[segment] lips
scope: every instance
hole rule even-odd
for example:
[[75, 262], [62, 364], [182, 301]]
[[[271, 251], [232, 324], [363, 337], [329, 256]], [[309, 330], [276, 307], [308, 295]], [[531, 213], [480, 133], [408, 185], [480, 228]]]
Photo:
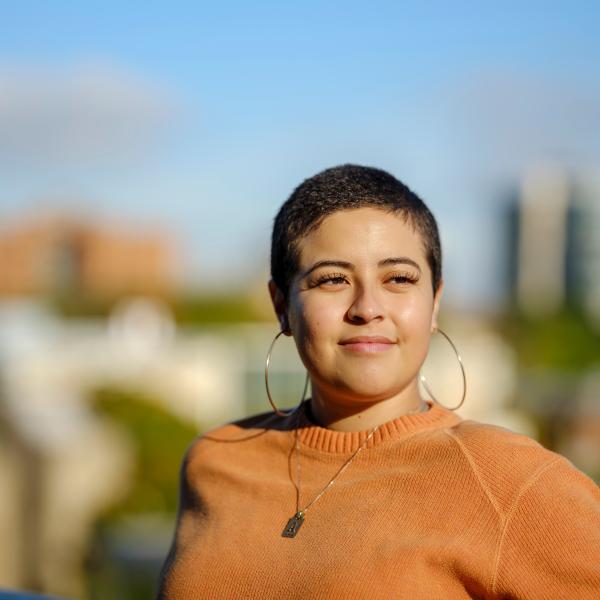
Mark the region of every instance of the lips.
[[395, 342], [384, 336], [358, 336], [345, 339], [339, 343], [347, 350], [362, 353], [369, 353], [380, 352], [388, 350], [394, 346]]
[[393, 344], [394, 342], [388, 338], [383, 336], [357, 336], [343, 340], [340, 344], [344, 345], [348, 344], [359, 343], [374, 343]]

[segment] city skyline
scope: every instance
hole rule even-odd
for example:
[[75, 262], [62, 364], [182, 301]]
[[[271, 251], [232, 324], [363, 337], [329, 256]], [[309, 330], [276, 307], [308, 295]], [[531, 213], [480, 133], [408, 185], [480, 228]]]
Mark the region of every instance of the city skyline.
[[248, 7], [239, 2], [210, 7], [178, 2], [169, 8], [134, 4], [124, 7], [108, 2], [75, 7], [66, 3], [31, 7], [14, 4], [7, 9], [0, 44], [0, 217], [55, 207], [135, 222], [158, 222], [179, 233], [190, 279], [210, 287], [236, 287], [266, 274], [270, 228], [275, 211], [301, 180], [328, 166], [352, 161], [388, 169], [422, 196], [439, 220], [446, 261], [446, 299], [467, 309], [497, 303], [501, 291], [500, 220], [506, 189], [517, 186], [529, 167], [550, 161], [576, 173], [598, 170], [600, 142], [594, 134], [600, 124], [600, 82], [595, 66], [600, 44], [594, 28], [600, 9], [585, 3], [556, 3], [551, 11], [539, 3], [490, 7], [477, 14], [463, 2], [451, 6], [379, 3], [368, 9], [357, 3], [324, 6], [306, 2], [301, 8], [264, 3]]

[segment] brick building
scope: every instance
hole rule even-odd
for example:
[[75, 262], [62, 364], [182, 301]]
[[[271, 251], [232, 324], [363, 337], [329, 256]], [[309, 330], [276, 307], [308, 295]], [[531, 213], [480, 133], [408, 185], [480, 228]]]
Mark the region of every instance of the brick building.
[[109, 298], [129, 293], [142, 294], [167, 294], [174, 286], [174, 262], [172, 243], [164, 232], [153, 230], [135, 230], [119, 226], [103, 225], [63, 216], [47, 216], [24, 219], [18, 222], [6, 223], [0, 228], [0, 295], [16, 296], [75, 292], [90, 297]]

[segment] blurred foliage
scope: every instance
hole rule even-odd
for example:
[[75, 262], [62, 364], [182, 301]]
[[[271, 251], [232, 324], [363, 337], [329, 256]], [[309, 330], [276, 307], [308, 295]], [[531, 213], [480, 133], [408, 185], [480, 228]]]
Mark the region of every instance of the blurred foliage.
[[242, 293], [232, 295], [192, 296], [183, 297], [174, 301], [170, 304], [175, 320], [178, 324], [185, 325], [242, 322], [264, 321], [265, 317], [252, 296]]
[[581, 372], [600, 362], [600, 332], [588, 320], [583, 312], [573, 308], [566, 307], [552, 316], [534, 318], [518, 312], [513, 312], [505, 317], [500, 325], [502, 331], [516, 351], [521, 367], [525, 369], [547, 368], [565, 372]]
[[[102, 418], [117, 424], [125, 430], [131, 439], [136, 453], [134, 470], [131, 475], [130, 487], [125, 497], [97, 517], [93, 538], [85, 563], [90, 599], [139, 600], [155, 596], [158, 573], [167, 551], [163, 545], [160, 533], [154, 530], [151, 516], [163, 512], [166, 521], [174, 524], [179, 492], [179, 470], [185, 451], [198, 434], [196, 428], [181, 421], [161, 407], [158, 401], [134, 390], [103, 386], [91, 393], [91, 408]], [[150, 522], [145, 515], [151, 515]]]
[[80, 294], [76, 292], [70, 293], [62, 293], [53, 295], [46, 298], [47, 304], [61, 317], [66, 318], [89, 317], [107, 317], [115, 303], [118, 301], [118, 298], [108, 299], [104, 299]]
[[[270, 306], [262, 306], [251, 292], [240, 291], [236, 293], [224, 294], [212, 294], [190, 293], [178, 296], [146, 296], [164, 302], [170, 309], [177, 324], [182, 325], [195, 325], [263, 321], [273, 318]], [[64, 318], [76, 318], [89, 317], [104, 318], [108, 316], [117, 303], [133, 296], [126, 295], [110, 298], [102, 298], [72, 293], [51, 296], [48, 300], [51, 307], [58, 315]]]
[[198, 433], [196, 428], [181, 421], [159, 406], [158, 402], [133, 391], [104, 387], [96, 390], [92, 395], [92, 407], [95, 412], [117, 423], [126, 430], [133, 442], [137, 453], [135, 467], [129, 493], [122, 501], [112, 507], [101, 516], [101, 520], [109, 520], [122, 516], [146, 512], [160, 512], [175, 513], [177, 505], [179, 466], [187, 448]]

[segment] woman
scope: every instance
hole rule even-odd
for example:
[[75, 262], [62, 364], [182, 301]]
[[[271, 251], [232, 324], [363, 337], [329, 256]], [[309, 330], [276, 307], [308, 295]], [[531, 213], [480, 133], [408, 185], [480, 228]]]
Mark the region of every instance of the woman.
[[440, 241], [434, 216], [414, 193], [385, 171], [346, 164], [323, 172], [303, 182], [281, 208], [273, 226], [270, 292], [282, 333], [293, 337], [311, 382], [312, 396], [289, 414], [277, 410], [224, 426], [197, 439], [188, 450], [181, 469], [180, 509], [173, 544], [162, 570], [159, 597], [170, 600], [189, 598], [378, 598], [443, 599], [476, 598], [600, 598], [600, 489], [566, 460], [530, 439], [502, 428], [461, 419], [453, 410], [419, 396], [418, 378], [437, 319], [442, 289]]

